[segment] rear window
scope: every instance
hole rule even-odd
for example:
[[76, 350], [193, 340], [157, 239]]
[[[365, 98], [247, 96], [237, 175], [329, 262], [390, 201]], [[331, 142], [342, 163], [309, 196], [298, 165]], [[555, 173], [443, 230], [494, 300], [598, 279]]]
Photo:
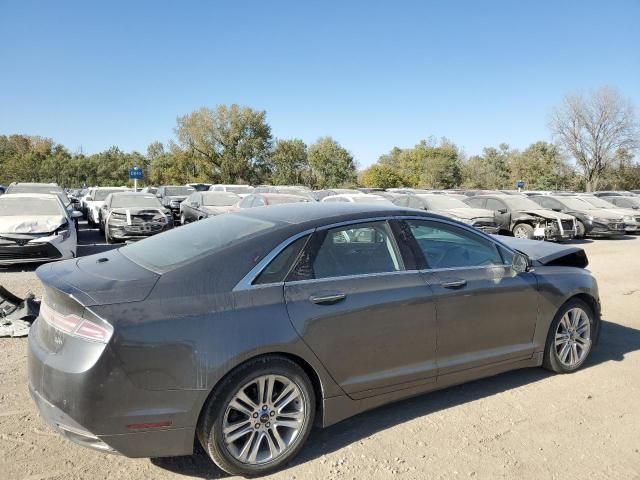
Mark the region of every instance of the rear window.
[[307, 198], [299, 196], [279, 196], [277, 197], [273, 196], [268, 198], [269, 205], [283, 204], [290, 203], [308, 202], [309, 200]]
[[236, 194], [220, 192], [211, 194], [203, 193], [203, 205], [208, 206], [229, 206], [233, 205], [238, 202], [239, 198]]
[[215, 251], [242, 240], [250, 236], [273, 228], [276, 224], [272, 222], [241, 215], [230, 214], [217, 216], [159, 234], [121, 248], [120, 252], [133, 261], [153, 270], [169, 270], [179, 265]]

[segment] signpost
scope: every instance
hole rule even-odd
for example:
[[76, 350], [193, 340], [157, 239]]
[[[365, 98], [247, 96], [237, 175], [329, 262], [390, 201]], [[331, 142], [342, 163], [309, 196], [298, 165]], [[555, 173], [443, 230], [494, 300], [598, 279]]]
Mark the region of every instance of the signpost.
[[519, 192], [524, 188], [525, 184], [526, 183], [522, 180], [518, 180], [516, 184], [516, 186]]
[[143, 171], [140, 167], [134, 167], [129, 169], [129, 179], [133, 179], [134, 181], [134, 191], [138, 192], [137, 191], [137, 181], [138, 179], [142, 179], [144, 178]]

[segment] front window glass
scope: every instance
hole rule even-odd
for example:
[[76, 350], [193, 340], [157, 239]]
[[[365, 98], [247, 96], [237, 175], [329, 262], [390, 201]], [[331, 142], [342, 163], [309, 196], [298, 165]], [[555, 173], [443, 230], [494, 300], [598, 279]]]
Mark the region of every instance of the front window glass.
[[583, 199], [579, 197], [563, 197], [561, 201], [565, 205], [570, 209], [575, 210], [593, 210], [597, 208], [595, 206], [587, 202]]
[[429, 269], [471, 267], [497, 265], [502, 265], [503, 261], [495, 245], [481, 236], [459, 228], [434, 222], [415, 220], [411, 220], [407, 222], [414, 237], [424, 255]]
[[194, 188], [185, 186], [177, 186], [173, 187], [165, 187], [164, 192], [165, 196], [187, 196], [194, 192]]
[[121, 192], [124, 190], [120, 189], [99, 189], [101, 190], [96, 190], [93, 196], [93, 200], [96, 201], [104, 201], [107, 197], [109, 194], [114, 193]]
[[593, 196], [585, 196], [584, 199], [585, 201], [598, 208], [615, 208], [615, 206], [609, 202], [606, 201], [600, 198]]
[[112, 195], [111, 208], [125, 208], [136, 207], [161, 208], [162, 206], [156, 197], [152, 195], [119, 195]]
[[11, 195], [4, 195], [0, 197], [0, 216], [43, 216], [64, 215], [61, 207], [57, 200], [53, 199], [20, 197], [14, 197]]
[[240, 198], [236, 195], [231, 193], [225, 193], [221, 192], [219, 193], [209, 193], [211, 194], [204, 193], [202, 196], [202, 204], [205, 206], [230, 206], [236, 204]]
[[539, 209], [539, 205], [534, 202], [528, 198], [514, 195], [502, 200], [513, 210], [532, 210]]

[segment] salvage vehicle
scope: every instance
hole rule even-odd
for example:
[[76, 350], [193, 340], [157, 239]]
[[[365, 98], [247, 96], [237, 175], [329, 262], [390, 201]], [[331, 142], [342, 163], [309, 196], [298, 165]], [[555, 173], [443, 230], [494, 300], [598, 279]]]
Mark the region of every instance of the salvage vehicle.
[[626, 233], [636, 233], [640, 228], [640, 213], [630, 209], [619, 207], [609, 202], [602, 198], [597, 197], [591, 194], [580, 194], [578, 197], [597, 208], [598, 215], [604, 212], [610, 212], [614, 214], [622, 216]]
[[233, 185], [217, 184], [210, 187], [210, 191], [223, 192], [229, 192], [234, 193], [243, 198], [250, 194], [254, 192], [254, 187], [247, 185]]
[[510, 233], [517, 238], [540, 239], [558, 241], [574, 238], [576, 231], [575, 217], [562, 213], [542, 208], [526, 196], [500, 194], [502, 195], [479, 195], [467, 198], [463, 202], [470, 206], [487, 209], [493, 211], [495, 220], [499, 227], [501, 233]]
[[326, 203], [312, 202], [253, 209], [212, 217], [108, 252], [39, 268], [37, 274], [44, 286], [43, 304], [28, 338], [28, 384], [33, 399], [43, 418], [65, 438], [95, 450], [118, 452], [129, 457], [162, 457], [193, 454], [196, 438], [216, 464], [228, 473], [250, 476], [264, 475], [284, 466], [300, 451], [315, 423], [325, 427], [369, 409], [404, 398], [517, 368], [541, 366], [558, 373], [573, 373], [585, 364], [600, 332], [600, 305], [597, 283], [588, 270], [586, 253], [578, 247], [514, 239], [505, 243], [465, 224], [425, 212], [384, 204]]
[[194, 188], [186, 186], [159, 186], [156, 192], [156, 195], [159, 199], [163, 207], [169, 209], [172, 213], [174, 220], [178, 220], [180, 216], [180, 205], [189, 195], [195, 191]]
[[173, 228], [174, 224], [173, 217], [170, 211], [162, 206], [157, 197], [151, 194], [131, 191], [132, 192], [119, 192], [108, 195], [101, 210], [101, 222], [100, 229], [104, 232], [106, 243], [110, 244], [130, 240], [139, 240]]
[[291, 194], [269, 193], [256, 193], [245, 196], [237, 205], [234, 210], [283, 204], [292, 203], [308, 203], [312, 201], [307, 196], [303, 196]]
[[35, 194], [52, 194], [58, 196], [67, 211], [71, 214], [75, 208], [63, 188], [56, 183], [40, 183], [18, 182], [12, 182], [6, 190], [5, 194], [15, 194], [19, 193], [26, 194], [34, 193]]
[[581, 238], [586, 236], [595, 237], [608, 237], [624, 235], [626, 226], [622, 215], [614, 213], [601, 211], [596, 211], [595, 207], [587, 202], [581, 197], [574, 195], [539, 195], [528, 197], [533, 201], [537, 203], [544, 208], [550, 209], [557, 212], [561, 212], [572, 215], [576, 218], [576, 237]]
[[100, 226], [102, 222], [100, 217], [101, 213], [101, 209], [108, 195], [114, 193], [131, 191], [127, 188], [123, 187], [92, 187], [84, 198], [84, 204], [86, 207], [86, 216], [89, 227], [94, 228]]
[[378, 204], [382, 205], [387, 204], [393, 204], [390, 200], [378, 194], [356, 193], [358, 194], [341, 194], [324, 197], [320, 202], [327, 203], [348, 203], [371, 204]]
[[13, 193], [0, 196], [0, 264], [44, 262], [72, 258], [76, 257], [77, 237], [74, 220], [82, 214], [75, 211], [69, 212], [56, 194], [20, 193]]
[[391, 201], [399, 206], [419, 209], [429, 211], [441, 215], [466, 223], [487, 233], [494, 234], [499, 233], [499, 227], [495, 221], [493, 211], [485, 209], [471, 207], [455, 196], [451, 195], [433, 194], [412, 194], [398, 196]]
[[220, 214], [227, 213], [232, 210], [235, 205], [241, 201], [241, 197], [231, 192], [209, 191], [203, 192], [194, 192], [184, 201], [180, 204], [180, 221], [182, 225]]

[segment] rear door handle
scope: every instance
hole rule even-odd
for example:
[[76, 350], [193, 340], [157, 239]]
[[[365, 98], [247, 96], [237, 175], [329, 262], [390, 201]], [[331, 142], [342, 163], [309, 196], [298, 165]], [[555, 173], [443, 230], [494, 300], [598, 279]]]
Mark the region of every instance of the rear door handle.
[[455, 280], [443, 283], [440, 285], [444, 288], [453, 289], [457, 289], [465, 287], [467, 283], [467, 281], [463, 279], [459, 279], [461, 280]]
[[340, 292], [332, 292], [330, 293], [321, 293], [317, 295], [313, 295], [309, 297], [310, 301], [315, 304], [328, 305], [334, 304], [345, 299], [347, 294]]

